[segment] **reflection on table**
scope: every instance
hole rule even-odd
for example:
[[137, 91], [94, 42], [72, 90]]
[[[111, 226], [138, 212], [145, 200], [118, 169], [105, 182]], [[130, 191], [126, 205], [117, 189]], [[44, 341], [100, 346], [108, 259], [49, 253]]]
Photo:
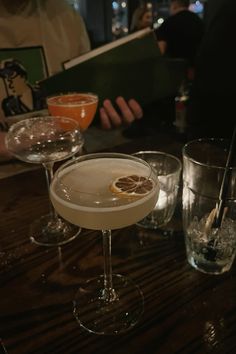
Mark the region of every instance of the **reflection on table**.
[[[140, 287], [144, 296], [144, 312], [140, 322], [130, 331], [120, 336], [101, 336], [89, 334], [79, 327], [72, 313], [72, 300], [80, 284], [87, 279], [102, 273], [103, 262], [100, 232], [84, 230], [74, 242], [59, 248], [52, 248], [41, 247], [30, 243], [28, 237], [28, 228], [31, 221], [45, 213], [48, 207], [47, 190], [43, 170], [37, 169], [0, 179], [1, 208], [0, 241], [0, 279], [1, 283], [0, 294], [0, 336], [9, 354], [70, 353], [158, 353], [164, 354], [175, 353], [236, 353], [235, 333], [236, 329], [236, 268], [221, 276], [211, 276], [196, 271], [187, 263], [182, 229], [181, 212], [181, 200], [179, 200], [173, 219], [164, 229], [168, 232], [150, 231], [134, 225], [121, 230], [114, 231], [113, 236], [112, 256], [114, 272], [130, 276]], [[151, 138], [136, 140], [107, 150], [131, 153], [141, 150], [162, 150], [180, 157], [182, 145], [164, 134]]]

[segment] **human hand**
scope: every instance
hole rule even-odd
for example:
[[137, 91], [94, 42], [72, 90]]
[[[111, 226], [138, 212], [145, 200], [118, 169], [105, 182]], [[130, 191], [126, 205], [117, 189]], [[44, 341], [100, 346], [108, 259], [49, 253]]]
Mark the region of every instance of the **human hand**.
[[0, 161], [6, 161], [11, 159], [12, 158], [13, 158], [9, 151], [7, 149], [5, 143], [5, 137], [7, 133], [5, 132], [0, 132]]
[[124, 97], [118, 96], [115, 101], [121, 113], [118, 113], [111, 101], [108, 99], [104, 100], [103, 105], [100, 109], [100, 117], [102, 128], [107, 130], [115, 127], [119, 127], [123, 124], [130, 125], [134, 120], [143, 118], [143, 111], [139, 103], [134, 99], [130, 99], [129, 101], [125, 101]]

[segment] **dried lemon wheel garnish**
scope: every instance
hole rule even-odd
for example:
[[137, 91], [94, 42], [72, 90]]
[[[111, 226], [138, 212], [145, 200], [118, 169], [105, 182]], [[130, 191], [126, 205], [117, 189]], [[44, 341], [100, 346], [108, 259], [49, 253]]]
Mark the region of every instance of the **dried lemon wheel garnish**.
[[112, 183], [110, 187], [112, 192], [120, 195], [130, 197], [130, 196], [139, 197], [145, 196], [147, 194], [152, 190], [154, 186], [154, 182], [150, 179], [146, 177], [142, 176], [135, 175], [131, 175], [129, 176], [122, 176], [115, 179]]

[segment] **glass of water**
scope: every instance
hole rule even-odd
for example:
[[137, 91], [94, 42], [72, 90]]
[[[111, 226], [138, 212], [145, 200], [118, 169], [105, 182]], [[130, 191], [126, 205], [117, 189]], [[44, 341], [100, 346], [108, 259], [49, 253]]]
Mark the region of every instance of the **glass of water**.
[[222, 221], [220, 227], [215, 227], [214, 223], [217, 207], [220, 201], [219, 197], [226, 164], [229, 146], [230, 142], [225, 139], [213, 139], [200, 139], [189, 142], [183, 148], [183, 224], [187, 256], [188, 261], [193, 267], [202, 272], [212, 274], [221, 274], [230, 270], [236, 253], [236, 161], [230, 167], [230, 177], [228, 184], [227, 193], [223, 211]]
[[176, 157], [172, 155], [165, 152], [157, 151], [140, 151], [133, 154], [138, 157], [144, 160], [149, 163], [156, 174], [158, 178], [160, 188], [159, 197], [155, 207], [150, 214], [136, 224], [144, 228], [153, 229], [159, 229], [165, 226], [171, 220], [174, 213], [177, 201], [178, 192], [179, 188], [179, 184], [182, 165], [181, 161]]

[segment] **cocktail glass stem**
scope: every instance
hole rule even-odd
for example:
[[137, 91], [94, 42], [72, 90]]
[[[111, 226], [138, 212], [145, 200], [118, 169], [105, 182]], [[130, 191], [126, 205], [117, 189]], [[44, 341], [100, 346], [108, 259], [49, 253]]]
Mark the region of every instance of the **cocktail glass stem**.
[[[53, 169], [54, 163], [52, 162], [46, 162], [48, 163], [43, 163], [43, 167], [45, 168], [46, 182], [47, 184], [48, 194], [49, 196], [50, 186], [53, 176]], [[51, 202], [49, 202], [50, 214], [52, 216], [52, 220], [55, 220], [55, 222], [58, 218], [58, 216]]]
[[118, 297], [113, 287], [112, 274], [111, 252], [111, 230], [102, 230], [103, 244], [104, 265], [104, 282], [103, 297], [103, 301], [110, 303], [115, 300], [118, 300]]
[[[71, 224], [59, 217], [59, 216], [51, 203], [49, 199], [49, 214], [43, 216], [39, 219], [32, 223], [30, 230], [30, 237], [31, 241], [39, 245], [50, 246], [59, 246], [67, 243], [74, 239], [80, 233], [81, 229], [77, 226]], [[41, 163], [45, 170], [47, 188], [48, 190], [48, 197], [50, 192], [50, 186], [53, 176], [53, 170], [54, 162]]]

